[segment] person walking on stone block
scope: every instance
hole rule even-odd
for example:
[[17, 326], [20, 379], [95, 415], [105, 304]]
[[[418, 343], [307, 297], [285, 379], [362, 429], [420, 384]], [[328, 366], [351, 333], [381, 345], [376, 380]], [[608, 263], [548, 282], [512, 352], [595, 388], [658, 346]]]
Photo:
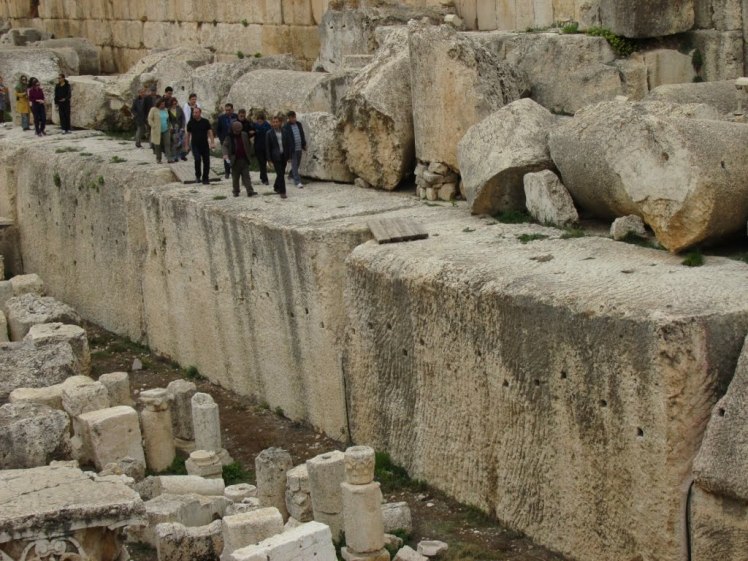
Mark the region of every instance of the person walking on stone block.
[[147, 129], [147, 119], [149, 110], [148, 106], [149, 102], [148, 92], [146, 88], [141, 88], [138, 93], [131, 106], [131, 113], [136, 126], [135, 139], [135, 146], [139, 148], [142, 147], [142, 141]]
[[5, 84], [2, 76], [0, 76], [0, 123], [4, 123], [6, 119], [6, 111], [10, 110], [9, 104], [10, 104], [9, 94], [9, 90]]
[[182, 150], [184, 139], [184, 114], [176, 97], [172, 97], [167, 100], [169, 118], [169, 122], [171, 134], [171, 150], [168, 156], [168, 162], [177, 162], [182, 154]]
[[248, 197], [254, 196], [256, 193], [252, 187], [249, 169], [250, 165], [250, 141], [249, 134], [243, 130], [242, 122], [236, 120], [231, 126], [231, 132], [227, 135], [222, 144], [224, 163], [229, 165], [232, 177], [232, 193], [234, 197], [238, 197], [240, 192], [239, 185], [240, 176]]
[[152, 108], [148, 116], [148, 122], [151, 130], [150, 137], [150, 141], [155, 150], [157, 163], [162, 163], [162, 157], [165, 152], [168, 160], [171, 149], [171, 136], [168, 111], [166, 108], [166, 100], [160, 97], [156, 102], [155, 107]]
[[58, 82], [55, 86], [54, 93], [54, 102], [57, 106], [59, 118], [59, 125], [62, 130], [63, 134], [69, 134], [71, 130], [71, 87], [64, 74], [58, 75]]
[[[231, 132], [232, 123], [238, 120], [238, 115], [234, 111], [233, 104], [227, 103], [224, 108], [224, 113], [217, 118], [216, 127], [216, 132], [220, 144], [222, 145]], [[224, 159], [224, 176], [227, 180], [231, 173], [231, 167], [228, 161]]]
[[293, 138], [293, 150], [288, 158], [291, 162], [291, 167], [290, 176], [293, 180], [298, 188], [304, 188], [299, 173], [299, 168], [303, 152], [307, 149], [304, 131], [302, 124], [298, 122], [294, 110], [287, 113], [288, 120], [284, 127], [289, 131]]
[[266, 152], [268, 157], [274, 168], [276, 175], [274, 186], [274, 191], [280, 194], [282, 199], [287, 199], [285, 180], [285, 172], [288, 160], [294, 149], [294, 140], [291, 130], [282, 127], [282, 115], [278, 114], [271, 119], [272, 129], [266, 133]]
[[21, 75], [18, 82], [15, 87], [15, 96], [16, 102], [15, 111], [20, 115], [21, 125], [23, 131], [29, 130], [30, 126], [30, 105], [28, 97], [28, 79], [25, 75]]
[[192, 111], [192, 117], [187, 125], [187, 133], [184, 145], [186, 149], [189, 145], [192, 151], [195, 163], [195, 171], [197, 182], [201, 182], [206, 185], [209, 185], [210, 162], [210, 151], [214, 146], [215, 140], [212, 128], [208, 120], [202, 118], [202, 111], [199, 107], [195, 107]]
[[39, 80], [35, 78], [31, 78], [29, 82], [30, 84], [30, 88], [28, 92], [28, 98], [31, 104], [32, 111], [34, 118], [34, 122], [36, 135], [40, 137], [46, 135], [45, 129], [46, 127], [46, 117], [45, 96], [40, 84]]
[[272, 128], [266, 119], [264, 111], [257, 114], [254, 125], [255, 131], [255, 143], [254, 148], [260, 171], [260, 180], [263, 185], [269, 185], [267, 170], [267, 164], [270, 159], [267, 153], [267, 144], [266, 142], [267, 134]]

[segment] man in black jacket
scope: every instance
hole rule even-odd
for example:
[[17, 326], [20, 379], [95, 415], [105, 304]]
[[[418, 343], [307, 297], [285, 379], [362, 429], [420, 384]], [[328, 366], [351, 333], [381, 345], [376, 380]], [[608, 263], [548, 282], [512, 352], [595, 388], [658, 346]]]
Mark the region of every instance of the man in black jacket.
[[136, 126], [135, 141], [135, 146], [140, 148], [142, 140], [147, 131], [147, 116], [150, 109], [150, 97], [146, 88], [141, 88], [138, 93], [138, 95], [133, 101], [131, 108], [131, 113]]
[[222, 149], [224, 161], [229, 164], [232, 177], [232, 191], [234, 198], [239, 196], [239, 183], [240, 177], [246, 190], [248, 198], [256, 194], [252, 187], [249, 170], [250, 151], [251, 147], [249, 135], [243, 129], [241, 121], [234, 121], [231, 125], [231, 132], [227, 135], [222, 143]]
[[58, 77], [58, 82], [55, 86], [54, 95], [54, 103], [57, 105], [60, 123], [59, 124], [64, 134], [70, 133], [71, 129], [70, 119], [71, 103], [71, 88], [69, 83], [66, 79], [64, 74], [60, 74]]
[[287, 114], [288, 119], [283, 128], [290, 134], [293, 140], [293, 152], [287, 156], [287, 160], [291, 160], [291, 169], [290, 176], [295, 182], [298, 189], [303, 187], [299, 173], [299, 168], [303, 151], [306, 151], [307, 147], [304, 130], [302, 124], [298, 122], [294, 111], [289, 111]]
[[274, 191], [280, 194], [282, 199], [287, 199], [285, 180], [285, 171], [288, 160], [294, 149], [294, 140], [290, 129], [282, 128], [282, 115], [276, 115], [271, 120], [271, 124], [272, 128], [266, 134], [266, 152], [268, 159], [272, 162], [276, 175], [274, 186]]

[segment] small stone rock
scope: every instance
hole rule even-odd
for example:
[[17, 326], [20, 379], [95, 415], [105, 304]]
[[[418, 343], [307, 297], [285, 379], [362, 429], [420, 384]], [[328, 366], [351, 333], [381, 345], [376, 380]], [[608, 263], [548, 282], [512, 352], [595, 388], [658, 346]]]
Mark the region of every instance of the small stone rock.
[[[393, 560], [394, 561], [427, 561], [428, 557], [425, 556], [409, 547], [410, 546], [405, 546], [397, 552]], [[419, 547], [420, 550], [420, 544]]]
[[444, 542], [436, 540], [424, 540], [419, 542], [417, 548], [417, 552], [428, 557], [435, 557], [448, 550], [448, 545]]
[[133, 362], [132, 365], [131, 370], [134, 371], [139, 371], [143, 370], [143, 364], [141, 360], [136, 358]]
[[430, 201], [436, 201], [438, 198], [438, 190], [432, 187], [428, 187], [426, 190], [426, 199]]
[[363, 188], [371, 188], [371, 185], [365, 180], [363, 178], [358, 177], [354, 180], [354, 184], [356, 187]]
[[642, 238], [646, 238], [647, 234], [643, 221], [639, 216], [633, 215], [618, 218], [611, 224], [610, 234], [613, 239], [617, 241], [624, 240], [627, 236], [632, 235]]

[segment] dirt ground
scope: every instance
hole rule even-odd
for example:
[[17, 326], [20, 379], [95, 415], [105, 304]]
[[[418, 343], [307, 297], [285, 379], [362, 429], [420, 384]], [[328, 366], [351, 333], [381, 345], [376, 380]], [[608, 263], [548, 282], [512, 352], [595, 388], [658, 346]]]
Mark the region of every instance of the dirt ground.
[[[167, 358], [158, 356], [146, 348], [114, 335], [92, 324], [86, 324], [92, 356], [92, 374], [95, 378], [104, 373], [118, 371], [131, 371], [135, 358], [141, 361], [143, 370], [131, 372], [131, 388], [134, 394], [146, 389], [166, 386], [171, 380], [187, 378], [195, 382], [199, 390], [211, 394], [219, 405], [225, 449], [253, 476], [254, 457], [262, 450], [272, 446], [288, 449], [296, 464], [332, 449], [344, 449], [345, 445], [330, 439], [305, 425], [285, 418], [250, 398], [239, 396], [201, 378], [198, 373], [184, 370]], [[405, 542], [413, 547], [422, 539], [439, 539], [450, 544], [445, 561], [564, 561], [562, 557], [536, 545], [521, 535], [503, 528], [494, 520], [473, 508], [459, 504], [424, 483], [409, 480], [403, 471], [394, 466], [390, 472], [386, 467], [377, 471], [386, 502], [406, 501], [412, 510], [413, 532]], [[134, 547], [130, 552], [134, 561], [154, 561], [155, 551]]]

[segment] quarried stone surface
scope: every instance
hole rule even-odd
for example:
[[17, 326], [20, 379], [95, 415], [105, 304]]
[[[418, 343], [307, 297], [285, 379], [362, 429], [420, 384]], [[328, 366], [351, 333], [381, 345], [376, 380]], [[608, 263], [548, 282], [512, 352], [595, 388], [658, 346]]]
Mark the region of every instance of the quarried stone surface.
[[354, 174], [349, 170], [341, 144], [341, 140], [338, 128], [339, 123], [334, 114], [322, 112], [316, 112], [298, 115], [299, 121], [303, 124], [308, 147], [303, 155], [299, 171], [302, 176], [325, 181], [332, 181], [346, 183], [352, 183], [355, 178]]
[[99, 377], [98, 381], [102, 383], [107, 389], [111, 406], [117, 406], [122, 405], [130, 407], [133, 403], [130, 390], [129, 376], [127, 372], [113, 372], [104, 374]]
[[289, 517], [285, 502], [286, 480], [287, 482], [286, 472], [293, 467], [291, 455], [285, 450], [278, 448], [269, 448], [260, 452], [255, 459], [255, 467], [257, 486], [257, 496], [260, 500], [261, 505], [267, 507], [275, 507], [282, 513], [284, 521]]
[[4, 310], [7, 318], [12, 341], [22, 341], [32, 326], [57, 322], [76, 325], [80, 324], [81, 319], [77, 312], [67, 305], [51, 297], [44, 297], [31, 293], [27, 293], [8, 300], [5, 304]]
[[527, 210], [536, 220], [542, 224], [567, 227], [579, 221], [579, 217], [570, 194], [554, 172], [550, 170], [544, 170], [540, 172], [526, 174], [523, 179]]
[[81, 373], [87, 376], [90, 372], [90, 354], [87, 336], [85, 330], [81, 327], [77, 325], [68, 325], [59, 322], [53, 323], [33, 325], [29, 330], [23, 340], [33, 341], [37, 346], [51, 342], [65, 342], [69, 343], [77, 357], [81, 367]]
[[717, 559], [732, 560], [740, 560], [748, 549], [748, 502], [718, 494], [713, 494], [703, 489], [698, 484], [693, 487], [690, 506], [691, 528], [691, 561], [709, 561]]
[[193, 426], [192, 411], [192, 398], [197, 392], [197, 388], [195, 384], [186, 380], [179, 380], [171, 381], [166, 388], [170, 396], [173, 437], [187, 441], [191, 441], [195, 438]]
[[53, 460], [64, 460], [70, 458], [70, 420], [64, 412], [36, 403], [9, 403], [0, 407], [0, 469], [16, 469], [36, 467], [46, 465]]
[[58, 343], [37, 347], [32, 343], [28, 342], [0, 343], [0, 399], [7, 399], [10, 392], [17, 388], [38, 388], [53, 385], [63, 382], [66, 378], [80, 374], [80, 365], [72, 349], [68, 343]]
[[678, 84], [670, 84], [657, 87], [648, 93], [646, 97], [646, 101], [656, 101], [685, 104], [705, 104], [713, 106], [722, 114], [731, 114], [737, 110], [737, 100], [736, 89], [734, 80]]
[[216, 520], [205, 526], [189, 527], [179, 523], [162, 523], [157, 525], [155, 529], [157, 542], [158, 561], [202, 561], [217, 560], [224, 548], [222, 533], [223, 524], [221, 520]]
[[246, 513], [227, 516], [223, 518], [223, 536], [224, 546], [222, 558], [227, 559], [230, 554], [239, 549], [255, 544], [282, 532], [283, 532], [283, 517], [277, 509], [272, 507], [258, 509]]
[[689, 30], [693, 26], [695, 18], [693, 0], [600, 0], [600, 17], [602, 26], [607, 28], [617, 35], [633, 38], [640, 38], [659, 37], [678, 33]]
[[100, 471], [109, 463], [116, 463], [128, 457], [145, 466], [145, 460], [140, 429], [137, 412], [131, 407], [125, 406], [117, 406], [84, 413], [79, 416], [77, 425], [81, 427], [81, 435], [84, 442], [84, 449], [90, 455], [90, 459]]

